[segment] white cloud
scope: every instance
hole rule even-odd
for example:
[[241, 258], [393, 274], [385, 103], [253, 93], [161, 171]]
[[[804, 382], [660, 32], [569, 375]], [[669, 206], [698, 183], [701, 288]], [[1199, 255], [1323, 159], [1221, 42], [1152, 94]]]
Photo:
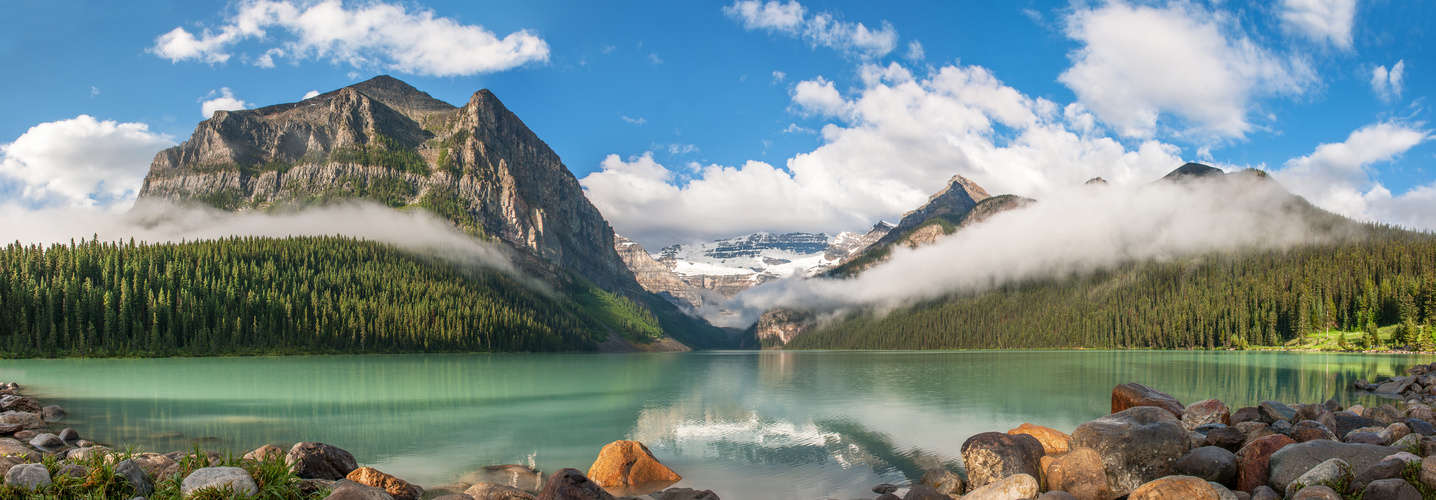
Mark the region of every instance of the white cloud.
[[1295, 32], [1311, 40], [1321, 43], [1328, 43], [1342, 49], [1350, 49], [1352, 45], [1352, 32], [1356, 8], [1356, 0], [1281, 0], [1280, 15], [1285, 29]]
[[1200, 138], [1241, 138], [1254, 127], [1248, 119], [1255, 97], [1270, 95], [1295, 95], [1303, 93], [1315, 80], [1315, 74], [1303, 60], [1276, 55], [1245, 35], [1234, 17], [1221, 11], [1209, 12], [1191, 4], [1174, 3], [1165, 8], [1111, 2], [1097, 8], [1078, 9], [1067, 18], [1065, 34], [1083, 45], [1070, 55], [1074, 65], [1059, 76], [1059, 80], [1073, 90], [1084, 105], [1124, 137], [1148, 138], [1156, 135], [1165, 115], [1180, 117], [1187, 126], [1175, 132]]
[[[1436, 229], [1436, 219], [1425, 215], [1418, 217], [1409, 208], [1422, 205], [1420, 200], [1432, 200], [1429, 187], [1412, 191], [1400, 197], [1393, 197], [1385, 187], [1372, 179], [1370, 167], [1375, 164], [1390, 161], [1431, 137], [1428, 131], [1408, 125], [1384, 122], [1365, 126], [1351, 133], [1344, 142], [1321, 144], [1311, 154], [1290, 160], [1272, 175], [1295, 193], [1306, 198], [1314, 204], [1330, 211], [1360, 220], [1377, 220]], [[1428, 213], [1436, 213], [1436, 204], [1426, 204], [1423, 209]]]
[[95, 86], [91, 86], [90, 89], [90, 95], [92, 98], [100, 94], [101, 92], [99, 88]]
[[805, 113], [829, 116], [838, 116], [846, 113], [847, 103], [841, 96], [834, 83], [818, 76], [815, 80], [807, 80], [799, 82], [792, 90], [792, 102], [800, 111]]
[[650, 53], [648, 56], [650, 63], [655, 65], [663, 63], [662, 59], [655, 53]]
[[776, 83], [784, 81], [787, 75], [783, 71], [772, 71], [773, 82]]
[[696, 145], [688, 144], [675, 143], [673, 144], [669, 144], [666, 148], [670, 155], [684, 155], [700, 151]]
[[233, 55], [231, 50], [234, 45], [249, 39], [278, 44], [254, 59], [254, 64], [264, 67], [273, 66], [274, 57], [285, 57], [296, 61], [304, 59], [324, 59], [361, 68], [376, 68], [430, 76], [470, 75], [506, 70], [529, 63], [548, 61], [549, 47], [544, 40], [525, 29], [501, 38], [480, 26], [461, 24], [451, 18], [437, 17], [433, 11], [420, 8], [410, 11], [401, 4], [369, 2], [347, 9], [340, 0], [329, 0], [312, 4], [287, 0], [250, 0], [241, 2], [237, 11], [222, 26], [195, 34], [180, 26], [158, 37], [149, 51], [172, 62], [197, 61], [213, 64], [227, 62]]
[[921, 61], [925, 58], [925, 52], [922, 45], [919, 41], [913, 40], [908, 45], [908, 49], [904, 57], [910, 61], [915, 63]]
[[726, 15], [742, 23], [745, 29], [752, 30], [759, 29], [801, 38], [813, 47], [826, 47], [864, 58], [880, 58], [892, 52], [897, 46], [898, 36], [895, 29], [885, 21], [879, 29], [871, 29], [863, 24], [839, 21], [829, 12], [821, 12], [808, 17], [806, 8], [795, 0], [784, 3], [776, 0], [739, 0], [723, 9]]
[[303, 97], [304, 100], [310, 99], [317, 96], [321, 95], [319, 91], [315, 90], [310, 91], [305, 93]]
[[159, 150], [174, 145], [173, 137], [151, 132], [145, 123], [118, 123], [114, 121], [100, 121], [84, 114], [75, 118], [36, 125], [11, 143], [0, 145], [0, 173], [23, 183], [23, 196], [41, 205], [62, 204], [77, 206], [107, 206], [133, 199], [141, 185], [153, 157]]
[[1404, 60], [1400, 60], [1389, 70], [1384, 66], [1377, 66], [1373, 71], [1371, 82], [1372, 89], [1382, 100], [1387, 101], [1400, 98], [1403, 90], [1404, 82]]
[[224, 87], [218, 94], [214, 91], [209, 92], [205, 97], [201, 98], [201, 109], [203, 118], [207, 119], [213, 116], [216, 111], [229, 111], [246, 109], [253, 104], [236, 98], [230, 88]]
[[633, 118], [626, 116], [621, 116], [621, 119], [628, 123], [637, 125], [641, 125], [646, 123], [646, 119], [642, 117], [637, 118]]
[[790, 125], [781, 132], [786, 133], [792, 133], [813, 134], [817, 133], [816, 131], [808, 128], [802, 127], [794, 123], [790, 123]]
[[949, 65], [918, 79], [900, 64], [864, 65], [859, 72], [863, 87], [846, 99], [827, 80], [809, 80], [795, 86], [792, 108], [828, 110], [835, 121], [821, 128], [819, 148], [787, 159], [781, 166], [752, 160], [738, 166], [710, 165], [698, 167], [689, 175], [679, 175], [655, 161], [650, 153], [627, 159], [612, 154], [601, 165], [601, 170], [580, 180], [590, 198], [618, 232], [654, 248], [673, 243], [706, 240], [757, 231], [839, 231], [865, 229], [878, 220], [892, 220], [921, 205], [955, 173], [967, 176], [993, 193], [1010, 193], [1041, 198], [1046, 193], [1099, 176], [1119, 184], [1151, 181], [1182, 164], [1177, 147], [1149, 140], [1130, 150], [1111, 138], [1096, 136], [1090, 122], [1085, 130], [1068, 124], [1093, 120], [1079, 105], [1064, 108], [1044, 99], [1031, 97], [1001, 83], [985, 67]]

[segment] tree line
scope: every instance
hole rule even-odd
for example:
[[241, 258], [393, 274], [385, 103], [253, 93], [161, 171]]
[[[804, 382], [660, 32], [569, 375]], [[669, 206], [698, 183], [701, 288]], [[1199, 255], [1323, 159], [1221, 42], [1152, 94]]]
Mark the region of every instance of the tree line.
[[821, 325], [787, 343], [787, 349], [996, 349], [1019, 348], [1239, 348], [1251, 345], [1280, 345], [1311, 333], [1332, 330], [1367, 332], [1363, 340], [1371, 345], [1381, 342], [1374, 332], [1379, 327], [1396, 325], [1394, 342], [1432, 344], [1430, 325], [1436, 324], [1436, 239], [1424, 236], [1386, 237], [1268, 251], [1232, 251], [1161, 261], [1133, 262], [1092, 274], [1011, 283], [981, 293], [957, 294], [903, 307], [883, 315], [861, 311]]
[[154, 244], [91, 241], [47, 246], [10, 244], [0, 250], [0, 355], [11, 357], [120, 356], [475, 351], [557, 351], [592, 350], [609, 330], [632, 337], [649, 334], [654, 319], [642, 316], [651, 324], [604, 326], [571, 297], [535, 291], [492, 269], [467, 269], [385, 244], [342, 237], [234, 238], [217, 240]]

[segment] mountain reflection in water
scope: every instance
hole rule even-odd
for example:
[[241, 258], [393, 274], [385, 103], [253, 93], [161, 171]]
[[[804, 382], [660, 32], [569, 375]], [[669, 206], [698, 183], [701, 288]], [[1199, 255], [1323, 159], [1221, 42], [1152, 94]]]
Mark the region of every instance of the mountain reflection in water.
[[586, 470], [602, 446], [617, 439], [638, 439], [685, 479], [675, 486], [714, 490], [725, 499], [860, 497], [876, 484], [917, 479], [926, 467], [960, 467], [960, 445], [974, 433], [1007, 430], [1027, 421], [1066, 431], [1108, 412], [1112, 386], [1135, 381], [1166, 391], [1186, 403], [1215, 396], [1234, 408], [1270, 399], [1291, 402], [1378, 402], [1346, 389], [1357, 379], [1394, 375], [1412, 364], [1433, 362], [1431, 355], [1375, 355], [1263, 352], [1142, 351], [800, 352], [768, 351], [665, 354], [406, 355], [94, 360], [14, 360], [0, 365], [0, 380], [19, 382], [47, 404], [62, 404], [72, 415], [63, 425], [75, 427], [86, 439], [156, 451], [187, 449], [196, 438], [208, 449], [242, 452], [267, 444], [321, 441], [349, 450], [363, 463], [429, 487], [450, 482], [487, 464], [529, 463], [548, 473], [566, 466]]

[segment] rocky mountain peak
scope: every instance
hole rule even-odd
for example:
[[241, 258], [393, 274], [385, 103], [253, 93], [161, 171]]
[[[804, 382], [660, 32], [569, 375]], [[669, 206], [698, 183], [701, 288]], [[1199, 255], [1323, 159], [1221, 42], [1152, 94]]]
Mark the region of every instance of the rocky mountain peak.
[[1192, 162], [1188, 162], [1169, 173], [1160, 180], [1167, 181], [1184, 181], [1189, 179], [1218, 177], [1224, 175], [1224, 172], [1220, 169], [1203, 164]]
[[972, 181], [960, 175], [954, 175], [942, 189], [930, 197], [925, 205], [905, 214], [898, 224], [871, 246], [875, 248], [890, 244], [912, 229], [934, 217], [944, 216], [959, 217], [971, 210], [980, 202], [992, 197], [987, 191]]

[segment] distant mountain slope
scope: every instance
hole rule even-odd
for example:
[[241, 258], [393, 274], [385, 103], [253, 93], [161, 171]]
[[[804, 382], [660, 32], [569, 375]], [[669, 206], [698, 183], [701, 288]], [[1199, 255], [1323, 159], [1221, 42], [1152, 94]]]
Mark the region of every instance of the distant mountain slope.
[[[1431, 234], [1357, 222], [1320, 209], [1284, 189], [1264, 172], [1252, 169], [1229, 173], [1190, 162], [1155, 182], [1177, 184], [1200, 196], [1220, 196], [1219, 202], [1260, 209], [1251, 220], [1276, 220], [1311, 242], [1277, 250], [1232, 250], [1172, 256], [1157, 261], [1128, 261], [1116, 269], [1008, 283], [980, 293], [954, 293], [876, 314], [862, 310], [819, 322], [809, 311], [772, 310], [749, 333], [766, 347], [805, 349], [821, 348], [908, 349], [1079, 347], [1222, 347], [1240, 343], [1277, 344], [1305, 333], [1330, 328], [1362, 328], [1368, 320], [1385, 325], [1411, 316], [1436, 322], [1436, 241]], [[878, 247], [828, 274], [848, 278], [861, 272], [864, 265], [886, 255]], [[895, 239], [900, 242], [924, 228], [943, 227], [953, 221], [937, 218]], [[980, 220], [995, 212], [980, 205], [967, 215]], [[1088, 181], [1089, 189], [1111, 189], [1102, 182]], [[1412, 303], [1431, 304], [1431, 310], [1410, 308]], [[995, 196], [982, 203], [1004, 204]], [[1005, 204], [1028, 204], [1014, 198]]]
[[464, 106], [451, 106], [394, 78], [383, 76], [299, 102], [238, 111], [222, 111], [200, 123], [188, 141], [157, 154], [140, 194], [141, 202], [155, 199], [208, 205], [227, 210], [283, 212], [359, 199], [370, 200], [403, 210], [420, 209], [431, 211], [475, 236], [501, 242], [513, 250], [519, 266], [566, 291], [574, 282], [591, 282], [603, 290], [632, 299], [661, 318], [665, 332], [696, 347], [723, 344], [721, 331], [683, 316], [672, 305], [643, 290], [614, 248], [614, 233], [558, 156], [488, 90], [478, 90]]
[[621, 236], [616, 239], [617, 251], [643, 287], [684, 307], [720, 306], [728, 298], [759, 284], [791, 276], [811, 276], [828, 270], [859, 249], [882, 237], [893, 226], [881, 221], [865, 234], [845, 232], [831, 238], [822, 233], [797, 233], [775, 234], [762, 232], [704, 243], [675, 245], [663, 248], [656, 254], [650, 254], [639, 244]]

